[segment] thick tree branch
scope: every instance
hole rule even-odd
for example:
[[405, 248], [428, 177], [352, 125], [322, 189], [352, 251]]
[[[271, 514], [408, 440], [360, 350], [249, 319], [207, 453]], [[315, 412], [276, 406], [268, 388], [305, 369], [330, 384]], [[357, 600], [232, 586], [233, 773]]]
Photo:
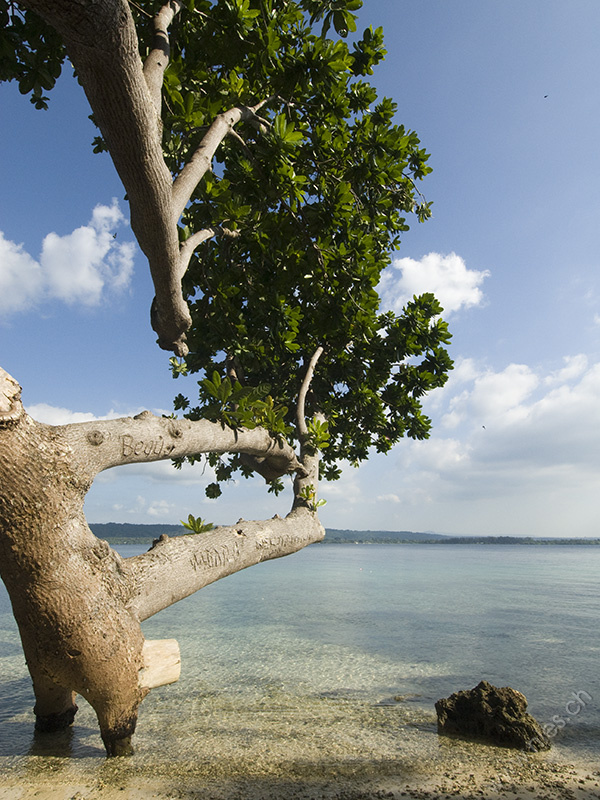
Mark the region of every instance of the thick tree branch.
[[61, 34], [71, 61], [76, 69], [98, 125], [129, 199], [132, 229], [148, 261], [156, 293], [151, 314], [151, 321], [161, 347], [183, 357], [187, 352], [186, 333], [192, 322], [181, 288], [181, 278], [189, 261], [189, 249], [181, 255], [179, 247], [178, 222], [198, 183], [210, 167], [215, 151], [236, 123], [244, 119], [264, 131], [266, 124], [256, 113], [270, 98], [253, 107], [239, 107], [220, 114], [210, 127], [192, 158], [174, 182], [162, 154], [161, 90], [164, 71], [168, 63], [168, 29], [174, 17], [182, 7], [180, 0], [171, 0], [162, 6], [155, 18], [155, 45], [143, 66], [139, 55], [137, 33], [127, 2], [123, 0], [20, 0], [21, 4], [39, 14]]
[[291, 446], [273, 437], [264, 428], [244, 429], [235, 429], [205, 420], [195, 421], [158, 417], [148, 412], [143, 412], [134, 418], [122, 418], [114, 420], [70, 424], [55, 427], [56, 434], [69, 445], [74, 461], [81, 461], [80, 468], [92, 479], [99, 472], [112, 467], [132, 463], [149, 462], [204, 453], [244, 453], [264, 460], [278, 476], [304, 469]]
[[296, 499], [289, 517], [217, 529], [209, 534], [161, 540], [149, 553], [130, 560], [122, 557], [90, 532], [83, 513], [85, 496], [97, 471], [119, 464], [153, 460], [209, 450], [213, 452], [247, 452], [279, 460], [283, 472], [301, 468], [307, 480], [316, 481], [317, 458], [299, 464], [291, 448], [272, 439], [264, 429], [232, 431], [214, 423], [158, 418], [146, 412], [133, 419], [54, 426], [37, 423], [26, 414], [20, 402], [20, 386], [5, 372], [0, 369], [0, 448], [0, 574], [9, 592], [35, 690], [37, 726], [45, 730], [71, 725], [76, 712], [75, 693], [83, 695], [96, 711], [108, 755], [130, 753], [138, 706], [150, 687], [162, 684], [160, 664], [152, 662], [151, 654], [165, 651], [145, 643], [139, 622], [211, 582], [256, 563], [283, 556], [323, 538], [323, 530], [311, 506]]
[[[240, 521], [234, 526], [216, 528], [206, 533], [173, 538], [162, 536], [147, 553], [126, 560], [123, 565], [124, 577], [129, 583], [133, 595], [128, 607], [137, 618], [143, 620], [203, 587], [224, 577], [261, 562], [288, 555], [323, 539], [325, 532], [316, 514], [316, 506], [302, 498], [303, 489], [309, 486], [315, 503], [319, 468], [319, 455], [305, 452], [294, 482], [294, 498], [291, 512], [283, 519], [278, 516], [266, 521]], [[316, 353], [311, 360], [311, 377], [318, 357]]]
[[[63, 487], [59, 495], [51, 494], [52, 499], [61, 503], [61, 513], [66, 514], [64, 538], [56, 540], [55, 547], [69, 548], [70, 537], [78, 536], [89, 550], [93, 565], [100, 560], [116, 582], [118, 593], [134, 618], [143, 619], [220, 578], [262, 561], [287, 555], [323, 538], [324, 532], [312, 508], [295, 495], [292, 512], [284, 519], [278, 517], [262, 522], [239, 521], [235, 526], [218, 528], [208, 533], [160, 540], [148, 553], [131, 559], [122, 559], [104, 543], [97, 543], [87, 527], [81, 511], [85, 492], [98, 472], [121, 464], [152, 461], [204, 452], [237, 452], [265, 458], [272, 468], [277, 463], [281, 474], [297, 471], [296, 493], [305, 485], [316, 485], [318, 478], [318, 455], [305, 456], [301, 464], [290, 446], [273, 439], [264, 428], [232, 430], [217, 423], [159, 418], [146, 411], [134, 418], [54, 426], [36, 423], [24, 412], [20, 403], [20, 386], [9, 374], [0, 369], [0, 411], [6, 409], [15, 425], [17, 441], [45, 455], [36, 461], [23, 457], [38, 471], [53, 465], [48, 480], [55, 480]], [[7, 481], [12, 466], [6, 461]], [[38, 491], [38, 480], [33, 490]]]
[[186, 354], [185, 333], [192, 322], [181, 291], [179, 268], [179, 237], [171, 201], [172, 177], [163, 158], [161, 138], [161, 121], [142, 69], [135, 26], [126, 0], [22, 0], [22, 5], [38, 13], [61, 34], [71, 60], [78, 73], [98, 125], [129, 198], [132, 228], [141, 248], [148, 260], [156, 294], [152, 322], [161, 347], [172, 350], [178, 355]]
[[316, 514], [305, 507], [297, 507], [284, 519], [277, 517], [270, 520], [258, 522], [239, 521], [235, 526], [216, 528], [205, 534], [190, 535], [173, 538], [164, 537], [147, 553], [125, 560], [123, 567], [132, 587], [132, 599], [128, 607], [139, 619], [143, 620], [203, 587], [224, 577], [266, 560], [283, 557], [323, 539], [325, 532]]

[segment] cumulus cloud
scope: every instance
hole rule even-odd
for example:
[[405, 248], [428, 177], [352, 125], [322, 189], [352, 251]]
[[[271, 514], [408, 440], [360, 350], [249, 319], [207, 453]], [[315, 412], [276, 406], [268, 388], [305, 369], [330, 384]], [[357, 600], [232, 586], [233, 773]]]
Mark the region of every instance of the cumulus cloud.
[[177, 510], [174, 504], [170, 503], [165, 500], [161, 500], [155, 501], [149, 506], [147, 512], [151, 517], [168, 517], [173, 515]]
[[390, 494], [381, 495], [377, 496], [377, 502], [385, 502], [394, 504], [398, 504], [402, 502], [400, 497], [394, 493], [388, 493]]
[[[481, 371], [472, 358], [465, 358], [458, 356], [454, 363], [454, 367], [450, 372], [447, 380], [443, 387], [438, 388], [424, 396], [422, 401], [425, 412], [429, 415], [433, 415], [441, 409], [447, 409], [453, 401], [461, 392], [465, 386], [470, 384], [480, 375]], [[448, 412], [444, 418], [444, 424], [447, 424]]]
[[468, 269], [463, 259], [455, 253], [444, 255], [432, 252], [426, 255], [419, 261], [408, 258], [395, 259], [390, 267], [383, 274], [378, 289], [382, 302], [382, 308], [387, 308], [399, 314], [406, 303], [415, 295], [431, 292], [437, 297], [443, 307], [446, 316], [461, 309], [481, 305], [485, 299], [481, 287], [485, 278], [491, 274], [488, 270], [481, 271]]
[[[404, 442], [396, 448], [400, 474], [411, 476], [402, 480], [405, 494], [397, 490], [404, 501], [411, 496], [411, 487], [419, 487], [420, 491], [436, 502], [451, 501], [456, 503], [455, 513], [461, 517], [460, 503], [480, 503], [487, 497], [505, 497], [507, 517], [518, 514], [519, 504], [528, 505], [527, 497], [535, 498], [546, 497], [549, 507], [570, 492], [597, 485], [600, 475], [600, 464], [597, 455], [600, 450], [600, 363], [590, 365], [581, 355], [564, 359], [565, 366], [544, 375], [523, 364], [511, 364], [497, 372], [483, 367], [473, 375], [473, 362], [469, 363], [463, 374], [469, 379], [455, 384], [455, 395], [445, 397], [445, 408], [440, 411], [442, 423], [450, 418], [451, 425], [435, 424], [430, 441]], [[444, 433], [449, 428], [453, 430], [449, 436]]]
[[133, 272], [135, 245], [131, 242], [117, 242], [113, 232], [127, 222], [114, 199], [111, 206], [97, 205], [89, 223], [64, 236], [51, 232], [44, 238], [38, 262], [22, 248], [24, 247], [7, 240], [0, 231], [0, 315], [7, 315], [30, 309], [44, 301], [59, 300], [68, 304], [98, 305], [108, 293], [122, 292], [129, 286]]
[[50, 425], [64, 425], [73, 423], [86, 422], [97, 420], [104, 420], [117, 418], [124, 415], [111, 410], [107, 415], [99, 417], [89, 412], [75, 412], [65, 408], [53, 406], [43, 403], [27, 405], [26, 412], [34, 419], [39, 422]]
[[0, 315], [18, 312], [25, 310], [38, 302], [43, 292], [43, 286], [44, 280], [41, 266], [22, 247], [6, 239], [0, 230]]
[[330, 482], [322, 481], [319, 486], [319, 494], [324, 499], [341, 499], [346, 507], [359, 504], [364, 501], [362, 493], [361, 484], [360, 471], [354, 468], [350, 462], [346, 460], [340, 460], [338, 465], [342, 471], [342, 475], [338, 480]]
[[582, 353], [574, 356], [568, 356], [563, 359], [565, 365], [562, 369], [551, 372], [545, 379], [545, 383], [551, 385], [559, 384], [576, 379], [585, 372], [588, 365], [588, 357]]
[[503, 370], [499, 372], [487, 371], [475, 379], [471, 390], [466, 397], [461, 395], [462, 407], [479, 421], [493, 420], [495, 423], [513, 421], [527, 415], [526, 401], [538, 385], [539, 379], [527, 365], [519, 364], [510, 364]]
[[352, 487], [353, 496], [361, 499], [359, 504], [350, 505], [346, 492], [340, 496], [323, 485], [322, 492], [330, 501], [325, 512], [336, 520], [332, 525], [360, 528], [426, 530], [459, 534], [585, 536], [597, 535], [600, 518], [595, 498], [600, 477], [600, 365], [577, 353], [545, 369], [521, 363], [511, 363], [496, 369], [472, 359], [460, 359], [446, 386], [426, 409], [434, 421], [430, 439], [422, 441], [402, 440], [384, 460], [377, 458], [360, 468], [358, 485]]

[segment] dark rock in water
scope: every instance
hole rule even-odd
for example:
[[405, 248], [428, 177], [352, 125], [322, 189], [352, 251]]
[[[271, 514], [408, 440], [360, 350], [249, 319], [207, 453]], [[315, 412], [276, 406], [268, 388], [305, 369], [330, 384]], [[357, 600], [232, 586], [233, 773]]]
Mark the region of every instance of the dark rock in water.
[[498, 688], [483, 680], [473, 689], [454, 693], [448, 698], [439, 700], [435, 704], [438, 720], [438, 734], [456, 736], [477, 740], [482, 740], [503, 746], [521, 749], [533, 752], [550, 749], [550, 742], [535, 719], [527, 711], [527, 701], [524, 695], [509, 687]]

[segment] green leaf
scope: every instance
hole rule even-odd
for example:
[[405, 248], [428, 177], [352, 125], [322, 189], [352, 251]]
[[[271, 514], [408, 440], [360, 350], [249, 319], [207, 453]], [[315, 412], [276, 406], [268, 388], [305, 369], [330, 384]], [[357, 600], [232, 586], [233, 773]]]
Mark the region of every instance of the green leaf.
[[206, 522], [200, 517], [195, 517], [191, 514], [189, 514], [187, 522], [181, 521], [181, 524], [187, 529], [196, 534], [204, 533], [213, 529], [214, 527], [213, 523]]
[[216, 499], [223, 493], [218, 483], [213, 482], [206, 487], [205, 492], [206, 496], [211, 499]]

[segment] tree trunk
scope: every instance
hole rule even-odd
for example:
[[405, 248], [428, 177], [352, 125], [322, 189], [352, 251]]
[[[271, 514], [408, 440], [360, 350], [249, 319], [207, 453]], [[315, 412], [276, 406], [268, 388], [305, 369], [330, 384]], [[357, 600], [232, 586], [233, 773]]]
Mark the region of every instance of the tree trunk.
[[289, 447], [272, 440], [266, 430], [234, 431], [212, 423], [157, 418], [146, 412], [136, 418], [53, 427], [34, 422], [22, 409], [18, 384], [0, 369], [0, 573], [10, 595], [36, 697], [36, 728], [55, 731], [72, 723], [76, 710], [75, 693], [81, 694], [95, 709], [108, 755], [129, 753], [139, 704], [156, 679], [148, 679], [148, 652], [157, 650], [145, 645], [139, 622], [167, 606], [226, 575], [265, 560], [283, 556], [321, 539], [324, 533], [314, 511], [298, 498], [286, 519], [275, 518], [266, 522], [243, 522], [206, 533], [173, 538], [163, 537], [145, 554], [126, 560], [91, 533], [83, 513], [84, 498], [97, 472], [117, 464], [161, 459], [198, 452], [242, 452], [272, 460], [281, 473], [298, 469], [295, 494], [297, 499], [303, 486], [316, 484], [317, 458], [307, 457], [303, 468]]

